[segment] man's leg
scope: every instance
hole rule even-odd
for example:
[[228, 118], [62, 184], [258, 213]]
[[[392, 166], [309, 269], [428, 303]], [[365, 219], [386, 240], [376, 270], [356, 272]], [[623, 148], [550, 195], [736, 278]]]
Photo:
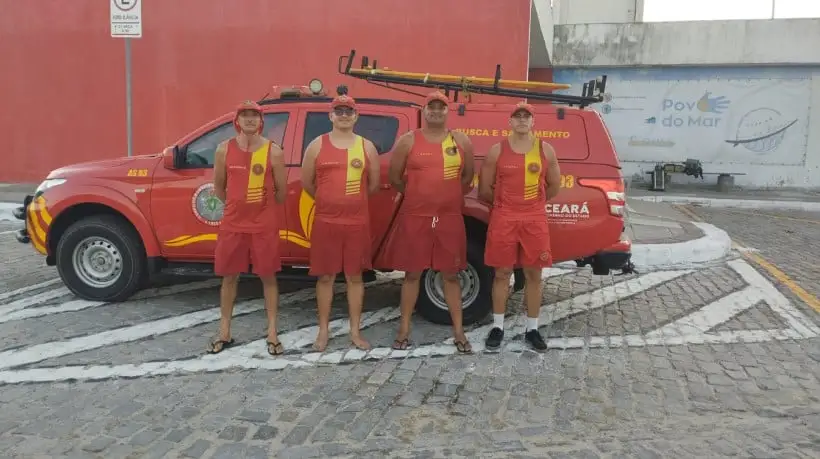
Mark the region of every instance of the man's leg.
[[364, 350], [370, 349], [370, 344], [362, 337], [360, 332], [361, 324], [361, 317], [363, 308], [364, 292], [364, 287], [361, 274], [346, 274], [347, 288], [347, 296], [349, 312], [350, 328], [350, 335], [352, 344], [358, 348]]
[[234, 344], [231, 332], [232, 317], [240, 274], [248, 269], [250, 260], [250, 240], [248, 235], [236, 233], [220, 232], [218, 236], [215, 251], [215, 263], [214, 270], [216, 275], [223, 277], [220, 292], [220, 322], [218, 338], [211, 342], [210, 353], [217, 353]]
[[525, 340], [538, 350], [545, 350], [547, 347], [543, 337], [538, 330], [540, 310], [542, 303], [542, 289], [543, 285], [542, 272], [542, 268], [523, 267], [525, 282], [525, 303], [527, 311], [527, 325], [526, 329]]
[[394, 349], [402, 350], [409, 348], [409, 339], [412, 315], [415, 308], [419, 293], [421, 272], [405, 272], [405, 275], [401, 290], [400, 305], [401, 318], [398, 333], [393, 345]]
[[454, 339], [456, 346], [460, 352], [470, 352], [472, 348], [465, 335], [463, 327], [462, 292], [460, 283], [457, 272], [441, 272], [443, 280], [443, 284], [445, 300], [447, 304], [451, 319]]
[[253, 245], [252, 258], [253, 271], [260, 279], [263, 285], [265, 307], [267, 315], [268, 325], [267, 341], [268, 353], [272, 355], [279, 355], [284, 353], [284, 348], [278, 340], [278, 331], [277, 322], [279, 299], [278, 281], [276, 275], [281, 269], [281, 264], [279, 252], [279, 241], [278, 232], [266, 232], [252, 235]]
[[451, 318], [455, 346], [461, 352], [470, 352], [472, 348], [466, 337], [463, 327], [463, 294], [458, 276], [459, 272], [467, 268], [467, 251], [466, 230], [462, 214], [440, 216], [433, 230], [435, 241], [432, 257], [433, 261], [433, 269], [441, 273], [445, 298]]
[[510, 288], [510, 281], [513, 270], [518, 260], [518, 243], [515, 224], [506, 221], [501, 218], [496, 218], [491, 220], [490, 228], [488, 230], [485, 248], [485, 264], [495, 268], [495, 275], [492, 288], [493, 316], [493, 327], [486, 338], [485, 346], [489, 349], [498, 349], [504, 337], [504, 319]]
[[523, 226], [521, 232], [522, 256], [521, 265], [522, 263], [525, 279], [525, 302], [527, 310], [527, 330], [525, 334], [525, 340], [535, 349], [541, 351], [546, 350], [547, 346], [538, 329], [539, 316], [542, 302], [542, 288], [543, 284], [542, 269], [552, 265], [549, 228], [547, 220], [542, 220]]
[[369, 225], [354, 225], [346, 226], [343, 231], [343, 268], [347, 283], [347, 295], [350, 325], [350, 335], [352, 344], [361, 350], [370, 350], [370, 345], [361, 335], [360, 331], [364, 297], [364, 286], [362, 276], [363, 271], [372, 269], [371, 250], [371, 241], [369, 229]]
[[331, 308], [333, 296], [334, 283], [336, 275], [321, 275], [317, 281], [316, 286], [316, 292], [318, 312], [318, 329], [317, 337], [314, 344], [314, 349], [321, 352], [326, 349], [329, 339], [329, 324]]
[[314, 349], [321, 352], [326, 349], [329, 339], [329, 320], [334, 291], [334, 285], [336, 274], [342, 270], [342, 243], [338, 238], [339, 225], [335, 225], [321, 221], [314, 221], [311, 235], [310, 268], [309, 274], [317, 277], [316, 292], [318, 315], [318, 332], [314, 345]]

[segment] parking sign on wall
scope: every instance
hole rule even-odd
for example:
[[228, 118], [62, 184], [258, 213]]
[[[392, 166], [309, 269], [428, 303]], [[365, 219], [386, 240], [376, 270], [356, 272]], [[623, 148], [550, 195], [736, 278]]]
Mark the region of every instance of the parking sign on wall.
[[113, 37], [138, 38], [142, 36], [141, 7], [141, 0], [110, 0], [110, 13], [111, 35]]

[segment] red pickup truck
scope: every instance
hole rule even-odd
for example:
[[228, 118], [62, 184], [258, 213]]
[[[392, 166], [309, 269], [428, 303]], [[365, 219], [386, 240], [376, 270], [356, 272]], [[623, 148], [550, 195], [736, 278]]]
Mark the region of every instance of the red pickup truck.
[[[231, 113], [226, 113], [186, 135], [160, 153], [82, 163], [54, 170], [14, 214], [26, 224], [16, 237], [21, 243], [30, 243], [60, 275], [68, 288], [83, 299], [114, 302], [124, 300], [148, 284], [154, 273], [212, 274], [213, 253], [223, 204], [211, 194], [214, 154], [217, 145], [235, 134]], [[592, 81], [581, 97], [523, 91], [528, 99], [541, 98], [555, 103], [537, 105], [536, 134], [553, 145], [561, 166], [561, 192], [545, 209], [551, 224], [554, 259], [592, 265], [593, 273], [604, 275], [613, 270], [631, 271], [630, 242], [623, 238], [625, 202], [624, 187], [620, 165], [610, 136], [599, 114], [584, 107], [603, 98], [592, 93], [602, 83]], [[302, 190], [299, 173], [304, 150], [312, 139], [331, 130], [328, 114], [330, 97], [325, 96], [317, 79], [306, 89], [284, 90], [276, 97], [260, 101], [265, 113], [265, 136], [283, 146], [288, 170], [287, 201], [279, 207], [281, 251], [285, 268], [279, 278], [311, 280], [307, 274], [314, 201]], [[387, 177], [392, 145], [402, 133], [421, 126], [420, 105], [402, 100], [357, 98], [360, 115], [355, 131], [373, 141], [381, 158], [381, 189], [369, 198], [375, 266], [380, 266], [383, 241], [402, 202]], [[482, 263], [489, 210], [473, 191], [465, 197], [464, 216], [468, 238], [468, 269], [461, 274], [466, 325], [481, 319], [491, 311], [492, 270]], [[457, 91], [449, 116], [449, 127], [466, 133], [475, 145], [476, 171], [490, 146], [508, 135], [508, 114], [514, 101], [496, 104], [457, 102]], [[434, 323], [449, 324], [450, 319], [437, 272], [426, 272], [423, 279], [416, 311]], [[351, 73], [349, 64], [341, 72], [354, 77], [455, 91], [464, 90], [514, 97], [519, 89], [504, 89], [499, 85], [425, 81], [385, 75], [375, 77]], [[523, 288], [523, 276], [517, 275], [515, 289]]]

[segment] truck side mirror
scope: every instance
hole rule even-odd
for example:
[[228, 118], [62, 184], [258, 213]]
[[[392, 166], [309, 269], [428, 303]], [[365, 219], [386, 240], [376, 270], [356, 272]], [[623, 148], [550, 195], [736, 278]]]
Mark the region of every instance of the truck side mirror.
[[182, 154], [180, 149], [177, 145], [166, 147], [163, 153], [163, 163], [165, 168], [170, 169], [177, 169], [181, 168], [184, 164], [184, 154]]

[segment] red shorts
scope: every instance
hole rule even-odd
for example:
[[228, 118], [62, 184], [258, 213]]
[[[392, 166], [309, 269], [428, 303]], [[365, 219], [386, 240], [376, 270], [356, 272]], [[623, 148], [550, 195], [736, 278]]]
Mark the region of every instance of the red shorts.
[[390, 251], [391, 267], [396, 270], [408, 272], [421, 272], [427, 269], [449, 273], [456, 273], [467, 268], [467, 259], [466, 231], [462, 215], [447, 215], [436, 217], [409, 215], [399, 215], [396, 220], [394, 232], [391, 236], [391, 244], [387, 247]]
[[310, 267], [309, 274], [313, 276], [335, 275], [342, 272], [348, 275], [358, 275], [365, 271], [372, 269], [370, 232], [368, 224], [342, 224], [315, 220], [311, 229]]
[[507, 216], [497, 215], [491, 216], [485, 248], [484, 262], [488, 266], [499, 268], [521, 267], [530, 268], [546, 268], [552, 265], [549, 224], [546, 218], [519, 220], [512, 219]]
[[252, 233], [244, 233], [224, 231], [220, 231], [216, 242], [214, 271], [216, 275], [221, 276], [237, 275], [249, 272], [250, 265], [252, 265], [252, 272], [261, 277], [271, 277], [281, 270], [279, 247], [280, 243], [278, 234], [274, 232]]

